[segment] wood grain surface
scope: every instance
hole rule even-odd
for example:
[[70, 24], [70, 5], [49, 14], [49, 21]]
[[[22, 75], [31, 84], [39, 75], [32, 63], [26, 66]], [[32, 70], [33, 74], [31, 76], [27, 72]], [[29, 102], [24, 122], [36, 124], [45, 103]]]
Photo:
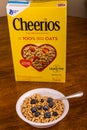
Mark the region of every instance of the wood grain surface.
[[[16, 82], [14, 78], [14, 74], [12, 58], [12, 57], [9, 34], [8, 28], [7, 19], [6, 17], [1, 17], [0, 20], [0, 130], [39, 130], [39, 128], [35, 128], [31, 126], [23, 121], [17, 116], [15, 107], [18, 99], [22, 94], [32, 89], [46, 87], [55, 89], [61, 92], [66, 95], [68, 95], [78, 91], [82, 91], [84, 92], [84, 96], [80, 98], [70, 99], [69, 98], [70, 107], [69, 111], [66, 117], [61, 121], [54, 126], [50, 128], [50, 130], [87, 130], [87, 19], [85, 18], [68, 17], [67, 22], [68, 20], [67, 29], [67, 51], [66, 72], [66, 82], [64, 83], [49, 83], [29, 82]], [[48, 129], [45, 130], [49, 130], [49, 128]]]

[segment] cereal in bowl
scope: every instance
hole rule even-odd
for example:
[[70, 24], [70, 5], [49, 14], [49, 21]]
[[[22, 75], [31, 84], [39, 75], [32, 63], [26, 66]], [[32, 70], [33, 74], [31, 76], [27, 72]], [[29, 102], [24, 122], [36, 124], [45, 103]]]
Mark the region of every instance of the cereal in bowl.
[[44, 123], [51, 122], [59, 118], [63, 113], [64, 109], [64, 105], [62, 101], [61, 100], [53, 99], [52, 97], [42, 96], [39, 94], [35, 94], [30, 97], [27, 97], [23, 102], [22, 106], [21, 107], [22, 115], [23, 113], [24, 117], [31, 121], [39, 123]]

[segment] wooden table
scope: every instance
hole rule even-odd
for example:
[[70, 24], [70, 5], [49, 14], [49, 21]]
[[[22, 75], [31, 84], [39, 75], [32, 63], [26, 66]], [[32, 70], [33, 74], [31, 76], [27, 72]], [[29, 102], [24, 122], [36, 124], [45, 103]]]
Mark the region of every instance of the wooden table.
[[32, 89], [44, 87], [52, 88], [58, 90], [66, 95], [71, 94], [78, 91], [82, 91], [84, 92], [84, 96], [80, 98], [71, 99], [69, 100], [70, 106], [70, 108], [68, 113], [66, 117], [60, 122], [54, 126], [49, 129], [51, 130], [87, 130], [87, 19], [81, 18], [72, 17], [68, 17], [68, 22], [67, 29], [68, 27], [67, 33], [68, 31], [67, 46], [67, 64], [66, 83], [49, 83], [29, 82], [16, 82], [14, 78], [14, 73], [12, 59], [10, 43], [9, 36], [7, 21], [6, 17], [2, 17], [1, 19], [0, 17], [0, 130], [36, 130], [36, 128], [34, 128], [23, 121], [17, 116], [15, 107], [16, 105], [17, 100], [23, 93]]

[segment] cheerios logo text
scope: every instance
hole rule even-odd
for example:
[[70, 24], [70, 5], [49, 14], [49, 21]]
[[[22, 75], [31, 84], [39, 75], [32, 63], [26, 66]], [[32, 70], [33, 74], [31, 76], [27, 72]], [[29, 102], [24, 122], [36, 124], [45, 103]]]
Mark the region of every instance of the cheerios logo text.
[[39, 31], [54, 31], [52, 30], [59, 31], [60, 29], [60, 22], [58, 21], [47, 21], [47, 19], [45, 19], [42, 21], [37, 21], [39, 20], [32, 22], [34, 21], [26, 21], [22, 19], [24, 18], [15, 18], [13, 21], [13, 26], [15, 30], [20, 31], [20, 30], [25, 31], [34, 31], [32, 30]]

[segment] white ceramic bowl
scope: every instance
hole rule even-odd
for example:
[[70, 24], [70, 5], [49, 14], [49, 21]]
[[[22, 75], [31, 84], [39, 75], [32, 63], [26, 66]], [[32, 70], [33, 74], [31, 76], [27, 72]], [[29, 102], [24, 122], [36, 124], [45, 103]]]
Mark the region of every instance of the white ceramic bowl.
[[47, 88], [37, 88], [39, 89], [34, 89], [27, 92], [22, 95], [18, 100], [16, 104], [16, 111], [18, 115], [21, 119], [34, 127], [41, 128], [46, 128], [50, 127], [54, 125], [60, 121], [67, 115], [69, 108], [69, 104], [68, 100], [63, 100], [64, 106], [64, 111], [62, 115], [57, 119], [51, 122], [45, 123], [36, 123], [29, 120], [24, 117], [21, 111], [21, 106], [25, 98], [30, 96], [30, 98], [33, 94], [37, 93], [43, 96], [46, 96], [51, 97], [55, 99], [60, 98], [58, 97], [63, 97], [64, 95], [60, 92], [53, 89]]

